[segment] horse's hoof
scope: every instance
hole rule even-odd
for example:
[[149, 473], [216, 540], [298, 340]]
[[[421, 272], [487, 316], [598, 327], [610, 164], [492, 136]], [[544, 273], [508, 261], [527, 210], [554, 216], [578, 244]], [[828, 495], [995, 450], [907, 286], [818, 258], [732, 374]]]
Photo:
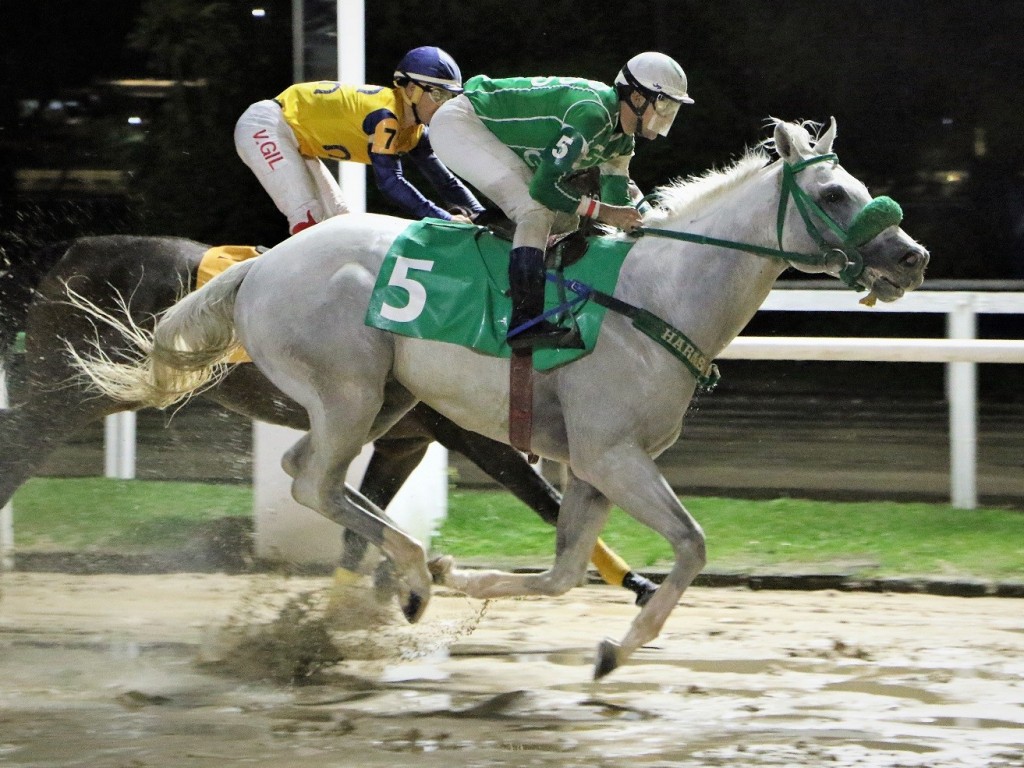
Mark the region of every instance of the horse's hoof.
[[635, 604], [640, 607], [645, 606], [653, 596], [657, 590], [657, 585], [647, 578], [629, 571], [623, 579], [622, 586], [635, 593], [636, 597]]
[[433, 559], [428, 562], [427, 566], [432, 578], [433, 584], [444, 585], [454, 565], [454, 560], [451, 556], [445, 555]]
[[594, 680], [599, 680], [617, 668], [619, 664], [618, 653], [620, 646], [613, 641], [606, 639], [599, 644], [597, 658], [594, 670]]
[[415, 623], [420, 619], [426, 608], [428, 600], [422, 597], [418, 592], [411, 591], [406, 601], [402, 606], [402, 612], [406, 619], [410, 624]]

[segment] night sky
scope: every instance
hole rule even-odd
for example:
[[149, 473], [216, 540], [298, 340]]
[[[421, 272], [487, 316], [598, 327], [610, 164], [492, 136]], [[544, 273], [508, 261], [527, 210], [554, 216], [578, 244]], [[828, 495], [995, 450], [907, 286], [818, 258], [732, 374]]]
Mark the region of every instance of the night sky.
[[[664, 50], [685, 64], [697, 102], [677, 124], [670, 139], [645, 150], [633, 165], [642, 187], [666, 181], [667, 168], [684, 175], [723, 163], [763, 136], [765, 117], [824, 120], [835, 114], [840, 126], [839, 150], [846, 164], [879, 192], [895, 191], [925, 240], [950, 247], [949, 276], [1024, 276], [1024, 109], [1024, 1], [1008, 0], [922, 2], [906, 0], [852, 0], [839, 4], [808, 0], [652, 0], [644, 5], [581, 9], [572, 3], [499, 0], [437, 0], [429, 7], [411, 0], [367, 4], [367, 71], [370, 82], [382, 82], [403, 50], [418, 44], [439, 43], [453, 52], [466, 74], [574, 74], [610, 81], [626, 56], [642, 49]], [[2, 0], [0, 7], [0, 102], [5, 122], [13, 117], [18, 99], [60, 99], [105, 78], [167, 75], [147, 69], [149, 56], [125, 44], [147, 0]], [[253, 100], [270, 96], [291, 81], [287, 64], [273, 85], [249, 83], [249, 61], [237, 61], [238, 81]], [[975, 187], [924, 189], [922, 177], [975, 167]], [[285, 30], [290, 24], [289, 0], [269, 0], [267, 26]], [[235, 17], [248, 17], [252, 2], [226, 1]], [[265, 54], [253, 40], [245, 55]], [[329, 12], [330, 0], [306, 0]], [[230, 126], [224, 128], [225, 151], [230, 153]], [[985, 254], [969, 265], [963, 252]], [[158, 0], [167, 7], [179, 0]]]

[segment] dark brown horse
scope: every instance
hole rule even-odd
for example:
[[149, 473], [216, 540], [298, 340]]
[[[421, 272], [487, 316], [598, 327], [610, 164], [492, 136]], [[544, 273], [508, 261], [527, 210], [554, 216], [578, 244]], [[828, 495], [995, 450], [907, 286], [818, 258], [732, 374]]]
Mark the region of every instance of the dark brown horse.
[[[8, 350], [18, 330], [25, 330], [26, 391], [14, 408], [0, 412], [0, 507], [68, 437], [90, 423], [133, 406], [85, 391], [75, 378], [64, 343], [83, 351], [99, 330], [100, 345], [115, 357], [126, 342], [110, 329], [98, 328], [66, 302], [68, 287], [99, 307], [116, 311], [118, 301], [126, 301], [135, 322], [151, 324], [153, 318], [194, 287], [197, 266], [209, 246], [177, 237], [116, 236], [82, 238], [45, 247], [24, 260], [8, 253], [6, 269], [0, 277], [0, 350]], [[384, 509], [423, 456], [431, 441], [464, 455], [553, 525], [557, 518], [561, 495], [511, 447], [461, 428], [421, 403], [376, 444], [361, 490], [373, 502]], [[247, 417], [302, 430], [308, 429], [307, 413], [273, 386], [252, 364], [236, 364], [229, 375], [201, 395]], [[656, 586], [633, 571], [600, 541], [593, 555], [603, 578], [633, 591], [642, 605]], [[342, 566], [352, 570], [362, 559], [366, 543], [346, 531]]]

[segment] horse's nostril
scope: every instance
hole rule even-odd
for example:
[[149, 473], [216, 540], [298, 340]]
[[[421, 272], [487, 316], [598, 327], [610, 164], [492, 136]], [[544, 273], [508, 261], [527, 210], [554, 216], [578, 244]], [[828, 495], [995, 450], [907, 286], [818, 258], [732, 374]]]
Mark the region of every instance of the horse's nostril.
[[901, 264], [906, 267], [915, 268], [919, 266], [926, 266], [928, 259], [928, 253], [923, 249], [913, 249], [906, 252], [900, 260]]

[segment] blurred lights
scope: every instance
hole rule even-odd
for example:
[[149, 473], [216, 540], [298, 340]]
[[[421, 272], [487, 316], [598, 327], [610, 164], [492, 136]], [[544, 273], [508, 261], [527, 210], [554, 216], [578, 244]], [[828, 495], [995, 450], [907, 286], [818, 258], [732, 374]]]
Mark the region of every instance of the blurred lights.
[[251, 15], [255, 18], [264, 18], [266, 15], [266, 9], [257, 7], [251, 10]]
[[129, 125], [137, 126], [142, 124], [143, 121], [141, 117], [137, 116], [130, 116], [127, 121]]

